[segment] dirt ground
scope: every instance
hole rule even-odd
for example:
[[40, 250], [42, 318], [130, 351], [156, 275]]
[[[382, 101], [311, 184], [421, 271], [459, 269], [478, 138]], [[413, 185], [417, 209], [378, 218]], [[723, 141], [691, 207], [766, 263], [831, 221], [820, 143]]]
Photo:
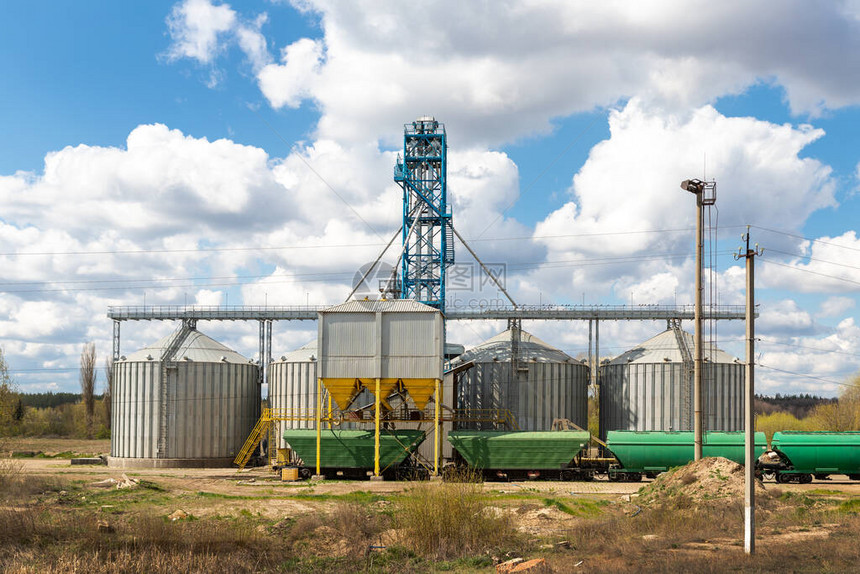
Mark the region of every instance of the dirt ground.
[[[238, 471], [234, 468], [198, 469], [120, 469], [99, 465], [71, 465], [69, 451], [85, 455], [107, 454], [110, 441], [67, 441], [56, 439], [28, 439], [2, 445], [4, 452], [42, 452], [41, 456], [4, 459], [15, 466], [14, 472], [44, 478], [56, 477], [70, 493], [51, 491], [39, 496], [46, 507], [68, 510], [66, 505], [73, 504], [76, 511], [118, 520], [144, 512], [164, 517], [180, 510], [209, 524], [230, 517], [287, 525], [325, 515], [334, 515], [355, 500], [375, 512], [387, 512], [398, 498], [388, 496], [420, 488], [416, 482], [398, 481], [343, 480], [285, 482], [266, 466]], [[515, 528], [535, 542], [535, 551], [552, 558], [557, 573], [579, 563], [566, 556], [582, 552], [585, 542], [571, 538], [584, 528], [607, 528], [604, 536], [619, 534], [609, 524], [632, 529], [630, 517], [647, 515], [648, 507], [662, 504], [668, 497], [681, 495], [695, 504], [716, 503], [727, 507], [738, 502], [743, 474], [733, 462], [709, 460], [638, 483], [536, 481], [483, 483], [480, 487], [489, 494], [487, 513], [512, 517]], [[829, 480], [815, 480], [809, 484], [779, 484], [767, 481], [760, 491], [763, 527], [757, 530], [757, 539], [763, 548], [785, 545], [814, 549], [842, 538], [845, 525], [828, 517], [808, 525], [769, 518], [777, 515], [785, 493], [797, 494], [800, 500], [827, 500], [830, 506], [853, 502], [860, 497], [860, 482], [838, 474]], [[646, 526], [644, 532], [626, 532], [628, 542], [636, 548], [626, 548], [619, 556], [661, 556], [668, 560], [709, 560], [716, 552], [739, 554], [741, 541], [721, 529], [706, 536], [675, 541], [675, 530], [665, 530], [654, 533]], [[123, 481], [127, 477], [140, 482], [133, 492], [108, 494], [107, 489], [116, 489], [115, 484], [98, 485], [108, 480]], [[670, 571], [681, 562], [669, 562], [656, 571]], [[596, 570], [616, 568], [611, 561]], [[809, 513], [816, 503], [798, 510]], [[560, 549], [559, 544], [571, 544], [571, 550]]]
[[[267, 467], [256, 467], [237, 472], [236, 468], [197, 469], [134, 469], [125, 471], [128, 476], [152, 478], [171, 490], [195, 492], [201, 491], [229, 495], [247, 495], [258, 491], [265, 494], [305, 492], [309, 493], [339, 495], [357, 490], [381, 494], [399, 492], [410, 486], [410, 482], [394, 481], [325, 481], [317, 483], [311, 481], [283, 482]], [[488, 482], [483, 485], [486, 490], [506, 494], [524, 491], [564, 494], [619, 495], [634, 493], [651, 481], [647, 479], [637, 483], [610, 482], [601, 480], [589, 482], [528, 481], [520, 482]], [[111, 477], [118, 478], [123, 470], [99, 466], [71, 465], [69, 458], [17, 458], [26, 473], [61, 475], [71, 480], [92, 478], [93, 482]], [[6, 450], [41, 452], [48, 456], [68, 452], [87, 454], [108, 454], [110, 441], [94, 440], [20, 439], [7, 444]], [[809, 484], [783, 484], [778, 486], [781, 491], [811, 491], [826, 489], [860, 496], [860, 481], [853, 481], [844, 475], [833, 475], [827, 480], [814, 480]], [[765, 488], [777, 486], [775, 482], [764, 482]]]
[[[385, 496], [412, 488], [414, 483], [403, 481], [312, 481], [284, 482], [267, 467], [252, 468], [238, 472], [234, 469], [146, 469], [124, 470], [98, 466], [71, 465], [68, 459], [25, 458], [16, 460], [23, 473], [44, 476], [56, 476], [90, 485], [111, 478], [120, 481], [124, 473], [131, 478], [152, 481], [166, 491], [162, 511], [168, 513], [178, 508], [197, 517], [232, 515], [247, 512], [267, 518], [297, 517], [331, 509], [337, 503], [327, 501], [327, 496], [338, 497], [355, 493]], [[531, 481], [525, 482], [485, 482], [482, 488], [492, 495], [504, 499], [523, 497], [555, 497], [568, 501], [579, 496], [584, 500], [618, 500], [620, 496], [635, 502], [636, 492], [652, 482], [622, 483], [596, 480], [592, 482]], [[551, 507], [538, 506], [530, 509], [526, 503], [516, 518], [521, 528], [536, 535], [546, 535], [565, 528], [577, 517]], [[778, 485], [766, 482], [765, 488], [773, 487], [783, 491], [825, 491], [847, 495], [860, 495], [860, 483], [843, 476], [834, 476], [832, 480], [804, 484]]]

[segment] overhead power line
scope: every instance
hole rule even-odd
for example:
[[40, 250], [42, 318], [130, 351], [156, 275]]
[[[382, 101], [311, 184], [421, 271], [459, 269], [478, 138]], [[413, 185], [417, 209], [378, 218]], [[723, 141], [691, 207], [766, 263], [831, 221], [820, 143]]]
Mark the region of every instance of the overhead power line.
[[856, 281], [851, 279], [836, 276], [818, 272], [774, 261], [765, 257], [768, 264], [784, 267], [796, 271], [806, 273], [852, 284], [856, 285], [860, 285], [860, 281]]
[[750, 225], [750, 227], [777, 234], [804, 240], [825, 245], [856, 251], [860, 251], [860, 248], [857, 248], [830, 241], [826, 241], [819, 239], [810, 238], [800, 235], [784, 231], [758, 226], [754, 225]]
[[[353, 271], [320, 273], [217, 276], [173, 277], [153, 279], [103, 279], [52, 281], [0, 282], [0, 292], [5, 293], [67, 292], [88, 291], [113, 291], [134, 290], [144, 288], [225, 287], [249, 284], [258, 279], [261, 285], [292, 283], [299, 281], [310, 282], [348, 280], [355, 276]], [[649, 255], [556, 260], [530, 261], [507, 265], [508, 270], [552, 269], [646, 262], [690, 257], [690, 253], [654, 253]], [[89, 286], [113, 284], [117, 286]], [[75, 285], [88, 285], [85, 287], [72, 287]], [[35, 288], [40, 285], [47, 287]], [[51, 289], [46, 286], [56, 286]]]

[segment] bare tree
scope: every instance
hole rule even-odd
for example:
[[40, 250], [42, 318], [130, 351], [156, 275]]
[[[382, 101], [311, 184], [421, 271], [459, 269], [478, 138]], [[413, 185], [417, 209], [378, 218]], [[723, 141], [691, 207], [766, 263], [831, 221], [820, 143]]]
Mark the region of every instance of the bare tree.
[[9, 374], [4, 352], [0, 346], [0, 436], [6, 434], [11, 428], [16, 398], [15, 387], [14, 382]]
[[94, 394], [96, 371], [96, 352], [94, 343], [90, 342], [85, 344], [82, 350], [80, 362], [80, 382], [83, 400], [86, 412], [86, 432], [87, 438], [92, 438], [93, 434], [93, 420], [95, 403]]
[[105, 360], [105, 385], [103, 395], [103, 400], [108, 430], [111, 430], [112, 401], [113, 385], [113, 358], [108, 356]]

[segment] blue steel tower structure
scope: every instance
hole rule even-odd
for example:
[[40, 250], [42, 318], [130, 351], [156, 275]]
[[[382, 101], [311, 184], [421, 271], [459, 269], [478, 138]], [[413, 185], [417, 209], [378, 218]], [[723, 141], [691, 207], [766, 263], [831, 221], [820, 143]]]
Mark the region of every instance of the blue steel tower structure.
[[403, 188], [403, 250], [401, 274], [401, 297], [416, 300], [445, 312], [445, 290], [446, 268], [454, 262], [454, 242], [450, 211], [447, 201], [447, 145], [444, 125], [430, 117], [422, 117], [404, 127], [404, 145], [402, 158], [398, 157], [394, 172], [394, 180]]

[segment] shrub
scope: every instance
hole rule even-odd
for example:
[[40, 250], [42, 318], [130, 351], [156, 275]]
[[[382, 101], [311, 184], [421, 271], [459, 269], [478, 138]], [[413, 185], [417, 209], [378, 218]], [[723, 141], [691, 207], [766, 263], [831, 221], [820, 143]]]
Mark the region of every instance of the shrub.
[[440, 484], [419, 484], [399, 500], [399, 511], [395, 515], [395, 524], [404, 546], [427, 558], [439, 560], [472, 556], [495, 550], [518, 546], [521, 542], [519, 534], [514, 527], [510, 515], [489, 507], [481, 485], [473, 482], [448, 482]]

